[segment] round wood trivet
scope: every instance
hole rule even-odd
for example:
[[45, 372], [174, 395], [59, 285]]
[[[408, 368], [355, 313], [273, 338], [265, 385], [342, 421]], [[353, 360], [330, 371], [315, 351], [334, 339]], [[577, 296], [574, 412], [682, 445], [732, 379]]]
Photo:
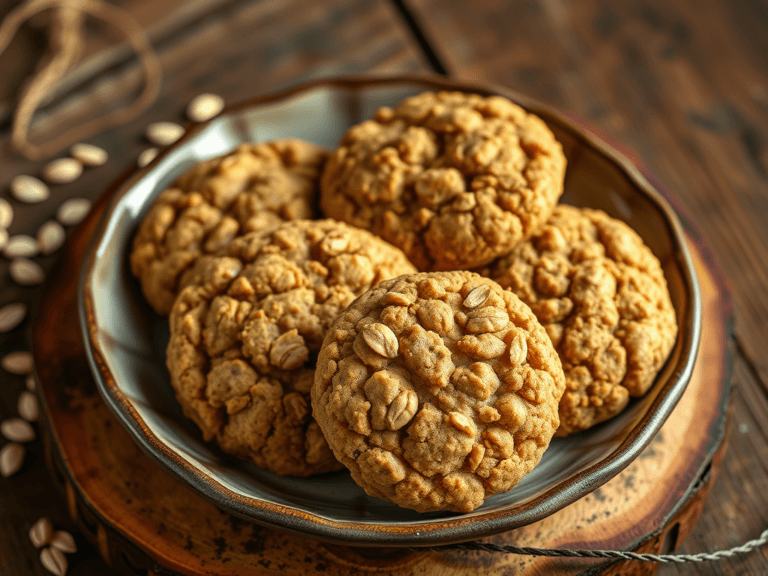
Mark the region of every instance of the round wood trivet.
[[[70, 237], [34, 328], [33, 346], [40, 393], [44, 406], [42, 426], [47, 464], [64, 489], [70, 516], [117, 574], [280, 574], [286, 576], [312, 573], [471, 574], [503, 573], [508, 574], [652, 574], [656, 564], [592, 559], [560, 559], [453, 550], [409, 553], [398, 549], [363, 549], [331, 545], [251, 524], [223, 512], [172, 477], [142, 451], [112, 415], [97, 392], [84, 353], [77, 313], [76, 291], [82, 257], [110, 194], [105, 196]], [[703, 334], [699, 358], [689, 388], [655, 439], [625, 471], [591, 494], [540, 522], [490, 538], [486, 541], [517, 546], [607, 549], [668, 553], [683, 540], [697, 520], [725, 448], [732, 348], [731, 334], [732, 306], [720, 276], [704, 250], [691, 240], [691, 249], [701, 284], [703, 301]]]

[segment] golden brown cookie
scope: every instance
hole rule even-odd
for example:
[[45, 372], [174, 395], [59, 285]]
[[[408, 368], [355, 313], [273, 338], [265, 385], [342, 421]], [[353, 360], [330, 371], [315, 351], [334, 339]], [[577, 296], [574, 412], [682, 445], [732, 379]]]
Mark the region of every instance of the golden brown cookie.
[[480, 266], [508, 252], [509, 248], [527, 237], [549, 218], [562, 192], [566, 161], [560, 145], [543, 121], [504, 98], [497, 96], [487, 97], [455, 92], [428, 92], [405, 100], [395, 108], [381, 108], [374, 118], [349, 129], [329, 159], [321, 179], [321, 208], [326, 215], [372, 231], [405, 251], [420, 270], [449, 270]]
[[470, 511], [481, 505], [487, 496], [509, 490], [538, 463], [559, 424], [557, 406], [564, 389], [563, 369], [548, 336], [528, 307], [512, 294], [487, 278], [464, 271], [415, 274], [386, 281], [364, 294], [340, 315], [329, 330], [319, 356], [312, 393], [314, 415], [337, 458], [350, 470], [354, 480], [370, 494], [418, 511], [443, 510]]
[[224, 451], [252, 461], [276, 474], [304, 476], [341, 468], [311, 416], [310, 396], [317, 352], [333, 319], [358, 296], [382, 280], [415, 271], [401, 251], [369, 233], [331, 220], [312, 221], [298, 220], [285, 223], [270, 233], [251, 233], [234, 240], [220, 255], [199, 259], [192, 284], [182, 290], [170, 314], [171, 336], [166, 355], [172, 385], [186, 415], [198, 424], [207, 440], [216, 439]]
[[306, 142], [290, 139], [265, 143], [241, 145], [231, 153], [198, 164], [176, 180], [173, 185], [159, 196], [141, 223], [134, 239], [130, 260], [132, 272], [140, 281], [143, 293], [150, 304], [159, 314], [167, 315], [177, 294], [189, 279], [185, 277], [200, 254], [214, 254], [237, 236], [254, 231], [271, 229], [288, 220], [314, 217], [319, 175], [327, 156], [326, 150]]
[[561, 358], [566, 378], [566, 391], [560, 403], [560, 437], [587, 429], [620, 413], [627, 405], [630, 397], [639, 397], [647, 392], [672, 349], [677, 335], [676, 317], [660, 263], [636, 232], [623, 223], [598, 210], [581, 209], [560, 205], [544, 228], [494, 265], [490, 273], [502, 286], [511, 290], [529, 305], [546, 329]]

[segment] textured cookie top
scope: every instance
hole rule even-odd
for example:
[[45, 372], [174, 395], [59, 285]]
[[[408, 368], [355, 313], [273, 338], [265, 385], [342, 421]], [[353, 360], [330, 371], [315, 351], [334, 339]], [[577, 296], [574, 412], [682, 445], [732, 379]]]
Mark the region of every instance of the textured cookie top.
[[312, 394], [315, 416], [334, 453], [350, 470], [354, 479], [370, 494], [418, 511], [446, 509], [466, 512], [481, 506], [486, 496], [511, 489], [538, 463], [558, 425], [557, 407], [564, 388], [561, 364], [543, 328], [525, 304], [494, 282], [469, 272], [421, 273], [385, 281], [359, 298], [331, 325], [320, 353]]
[[561, 147], [543, 121], [502, 97], [487, 97], [455, 92], [428, 92], [405, 100], [395, 108], [381, 108], [372, 119], [350, 128], [325, 166], [321, 183], [321, 207], [326, 215], [372, 231], [402, 249], [419, 269], [447, 270], [480, 266], [509, 251], [509, 247], [527, 237], [550, 216], [562, 192], [566, 162]]
[[197, 257], [203, 254], [214, 254], [237, 236], [253, 231], [268, 230], [288, 220], [314, 217], [319, 176], [327, 155], [326, 151], [312, 144], [298, 140], [284, 140], [267, 143], [243, 144], [232, 152], [194, 166], [159, 196], [141, 223], [135, 237], [130, 261], [133, 274], [139, 278], [145, 297], [159, 314], [168, 314], [176, 296], [187, 280], [185, 276]]
[[358, 296], [384, 279], [415, 271], [402, 252], [371, 234], [331, 220], [310, 221], [300, 220], [289, 222], [268, 233], [251, 233], [234, 240], [220, 255], [199, 258], [192, 274], [192, 283], [181, 292], [170, 315], [171, 335], [166, 356], [172, 384], [187, 415], [196, 421], [208, 439], [216, 437], [223, 449], [280, 474], [305, 475], [339, 468], [309, 410], [309, 392], [313, 381], [316, 355], [331, 321]]
[[560, 405], [560, 436], [583, 430], [614, 416], [625, 408], [630, 396], [639, 397], [647, 392], [674, 345], [677, 333], [676, 317], [660, 263], [636, 232], [625, 224], [597, 210], [576, 208], [560, 205], [544, 228], [494, 265], [490, 275], [503, 286], [510, 289], [529, 305], [546, 329], [561, 358], [566, 378], [566, 390]]

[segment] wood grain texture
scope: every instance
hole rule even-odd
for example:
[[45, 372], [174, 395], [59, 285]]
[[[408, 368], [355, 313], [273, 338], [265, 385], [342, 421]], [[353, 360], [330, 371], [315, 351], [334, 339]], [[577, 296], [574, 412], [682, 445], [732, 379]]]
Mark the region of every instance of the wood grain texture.
[[[768, 390], [766, 350], [768, 297], [764, 295], [768, 204], [765, 176], [768, 102], [765, 24], [768, 16], [765, 0], [642, 1], [480, 0], [467, 12], [459, 0], [406, 0], [437, 54], [456, 76], [500, 82], [588, 119], [621, 145], [635, 149], [681, 200], [721, 259], [735, 288], [741, 349], [735, 364], [735, 411], [731, 446], [702, 518], [681, 550], [687, 552], [725, 548], [757, 536], [768, 523], [768, 508], [763, 495], [768, 457]], [[258, 2], [205, 0], [183, 3], [173, 0], [115, 0], [143, 19], [160, 51], [167, 76], [161, 101], [137, 122], [93, 139], [113, 152], [109, 165], [87, 171], [75, 184], [57, 187], [51, 201], [30, 208], [13, 202], [17, 214], [12, 233], [34, 233], [65, 197], [85, 195], [94, 198], [148, 146], [140, 137], [144, 124], [155, 119], [179, 119], [189, 97], [203, 90], [213, 90], [235, 99], [275, 90], [304, 76], [349, 71], [396, 71], [424, 69], [427, 62], [409, 36], [403, 20], [387, 0]], [[21, 474], [12, 485], [0, 478], [0, 574], [44, 574], [25, 532], [41, 514], [48, 514], [58, 526], [73, 528], [44, 468], [42, 445], [33, 443]], [[136, 85], [135, 63], [105, 49], [92, 52], [93, 71], [55, 99], [40, 120], [46, 130], [96, 112], [112, 98]], [[763, 574], [768, 572], [768, 550], [719, 564], [663, 567], [661, 574]], [[0, 94], [17, 90], [6, 74], [20, 74], [41, 50], [38, 33], [28, 30], [10, 59], [0, 60]], [[0, 194], [7, 197], [6, 184], [15, 174], [39, 172], [40, 164], [21, 161], [8, 150], [6, 134], [0, 124]], [[41, 291], [17, 288], [7, 277], [7, 262], [0, 259], [0, 305], [21, 299], [35, 305]], [[17, 394], [24, 388], [22, 378], [3, 374], [0, 383], [0, 419], [15, 414]], [[79, 540], [82, 550], [72, 559], [74, 576], [110, 573], [91, 547]], [[0, 338], [0, 353], [26, 348], [24, 327]], [[15, 3], [0, 2], [0, 15]], [[57, 257], [39, 259], [48, 268]]]
[[613, 141], [633, 150], [666, 184], [695, 222], [705, 231], [735, 290], [738, 332], [741, 347], [764, 383], [768, 383], [768, 357], [763, 352], [768, 346], [768, 299], [763, 288], [768, 282], [768, 229], [764, 224], [768, 216], [768, 162], [766, 122], [768, 118], [768, 85], [763, 81], [768, 68], [757, 27], [768, 22], [768, 3], [757, 0], [674, 2], [662, 0], [631, 0], [626, 2], [533, 0], [511, 4], [490, 0], [469, 4], [458, 1], [408, 0], [448, 68], [459, 77], [497, 82], [518, 90], [591, 122]]
[[[47, 457], [65, 489], [71, 519], [120, 575], [157, 565], [186, 574], [205, 574], [212, 565], [219, 575], [240, 574], [297, 576], [318, 571], [367, 574], [384, 571], [401, 576], [411, 574], [468, 576], [483, 573], [518, 575], [546, 574], [568, 576], [594, 571], [630, 575], [654, 573], [655, 565], [582, 559], [563, 559], [456, 551], [408, 553], [394, 549], [357, 549], [321, 543], [271, 529], [256, 527], [222, 512], [175, 479], [141, 451], [104, 404], [88, 371], [79, 369], [86, 360], [77, 324], [76, 296], [77, 276], [86, 246], [108, 198], [104, 200], [70, 238], [50, 292], [42, 303], [41, 316], [34, 330], [35, 357], [45, 409]], [[650, 445], [626, 470], [591, 494], [539, 522], [489, 538], [490, 542], [523, 546], [633, 550], [658, 553], [671, 551], [695, 523], [723, 451], [725, 413], [730, 386], [726, 378], [728, 367], [730, 303], [694, 245], [692, 249], [702, 287], [704, 317], [701, 353], [685, 395]]]
[[[501, 83], [586, 119], [620, 146], [631, 150], [664, 182], [710, 243], [733, 287], [737, 319], [736, 404], [734, 441], [724, 464], [724, 478], [716, 486], [701, 521], [682, 550], [689, 553], [730, 547], [755, 537], [768, 526], [768, 506], [762, 493], [768, 473], [768, 383], [768, 299], [765, 288], [768, 281], [768, 151], [768, 94], [765, 26], [768, 21], [768, 1], [750, 0], [685, 2], [664, 0], [630, 0], [626, 2], [533, 0], [512, 3], [488, 0], [468, 4], [455, 0], [406, 0], [447, 69], [459, 77]], [[763, 574], [768, 572], [768, 550], [761, 550], [748, 558], [716, 564], [663, 567], [659, 574]]]
[[[387, 3], [380, 0], [355, 0], [256, 2], [240, 0], [197, 0], [193, 2], [142, 0], [119, 0], [121, 4], [138, 16], [151, 32], [165, 72], [162, 94], [154, 106], [135, 122], [103, 133], [92, 140], [109, 151], [111, 160], [104, 166], [89, 169], [75, 183], [53, 187], [51, 200], [31, 206], [11, 200], [16, 215], [10, 233], [35, 234], [40, 225], [54, 216], [56, 208], [68, 197], [98, 198], [107, 186], [135, 162], [137, 155], [150, 145], [142, 136], [145, 125], [156, 120], [184, 121], [183, 111], [190, 98], [204, 91], [219, 92], [229, 103], [282, 88], [308, 77], [345, 72], [390, 72], [423, 70], [419, 52]], [[48, 515], [56, 526], [77, 532], [45, 468], [41, 442], [30, 444], [22, 472], [10, 479], [0, 478], [0, 575], [47, 575], [26, 535], [29, 528], [41, 515]], [[95, 75], [83, 74], [83, 80], [45, 109], [37, 121], [47, 131], [103, 111], [106, 103], [130, 96], [130, 89], [138, 84], [136, 60], [126, 61], [95, 51], [91, 62], [112, 62]], [[0, 335], [0, 357], [13, 350], [29, 349], [26, 332], [39, 304], [42, 289], [17, 287], [8, 277], [8, 261], [0, 257], [0, 305], [21, 300], [31, 307], [30, 319], [10, 334]], [[9, 149], [7, 128], [0, 128], [0, 196], [10, 199], [7, 184], [20, 173], [38, 174], [43, 164], [22, 160]], [[80, 551], [70, 559], [70, 575], [85, 576], [111, 573], [93, 548], [77, 535]], [[15, 416], [17, 397], [24, 388], [24, 378], [0, 373], [0, 420]], [[18, 41], [23, 46], [11, 54], [15, 70], [21, 70], [30, 61], [28, 49], [39, 36], [29, 30]], [[47, 271], [58, 262], [58, 255], [35, 258]], [[0, 60], [0, 84], [6, 85], [6, 60]], [[89, 369], [84, 362], [71, 368], [75, 374]], [[3, 2], [0, 13], [4, 15], [13, 3]]]

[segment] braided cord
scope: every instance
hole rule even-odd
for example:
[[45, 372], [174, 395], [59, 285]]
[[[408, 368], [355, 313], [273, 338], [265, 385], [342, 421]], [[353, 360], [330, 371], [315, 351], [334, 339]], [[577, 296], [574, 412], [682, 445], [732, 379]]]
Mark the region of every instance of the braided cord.
[[498, 552], [511, 554], [553, 557], [588, 558], [597, 558], [630, 560], [650, 562], [672, 563], [711, 562], [746, 553], [763, 546], [768, 542], [768, 528], [759, 537], [734, 548], [707, 553], [689, 554], [648, 554], [608, 550], [585, 550], [547, 549], [478, 542], [470, 542], [452, 545], [423, 547], [410, 547], [404, 549], [413, 552], [430, 551], [439, 552], [455, 550], [493, 552]]

